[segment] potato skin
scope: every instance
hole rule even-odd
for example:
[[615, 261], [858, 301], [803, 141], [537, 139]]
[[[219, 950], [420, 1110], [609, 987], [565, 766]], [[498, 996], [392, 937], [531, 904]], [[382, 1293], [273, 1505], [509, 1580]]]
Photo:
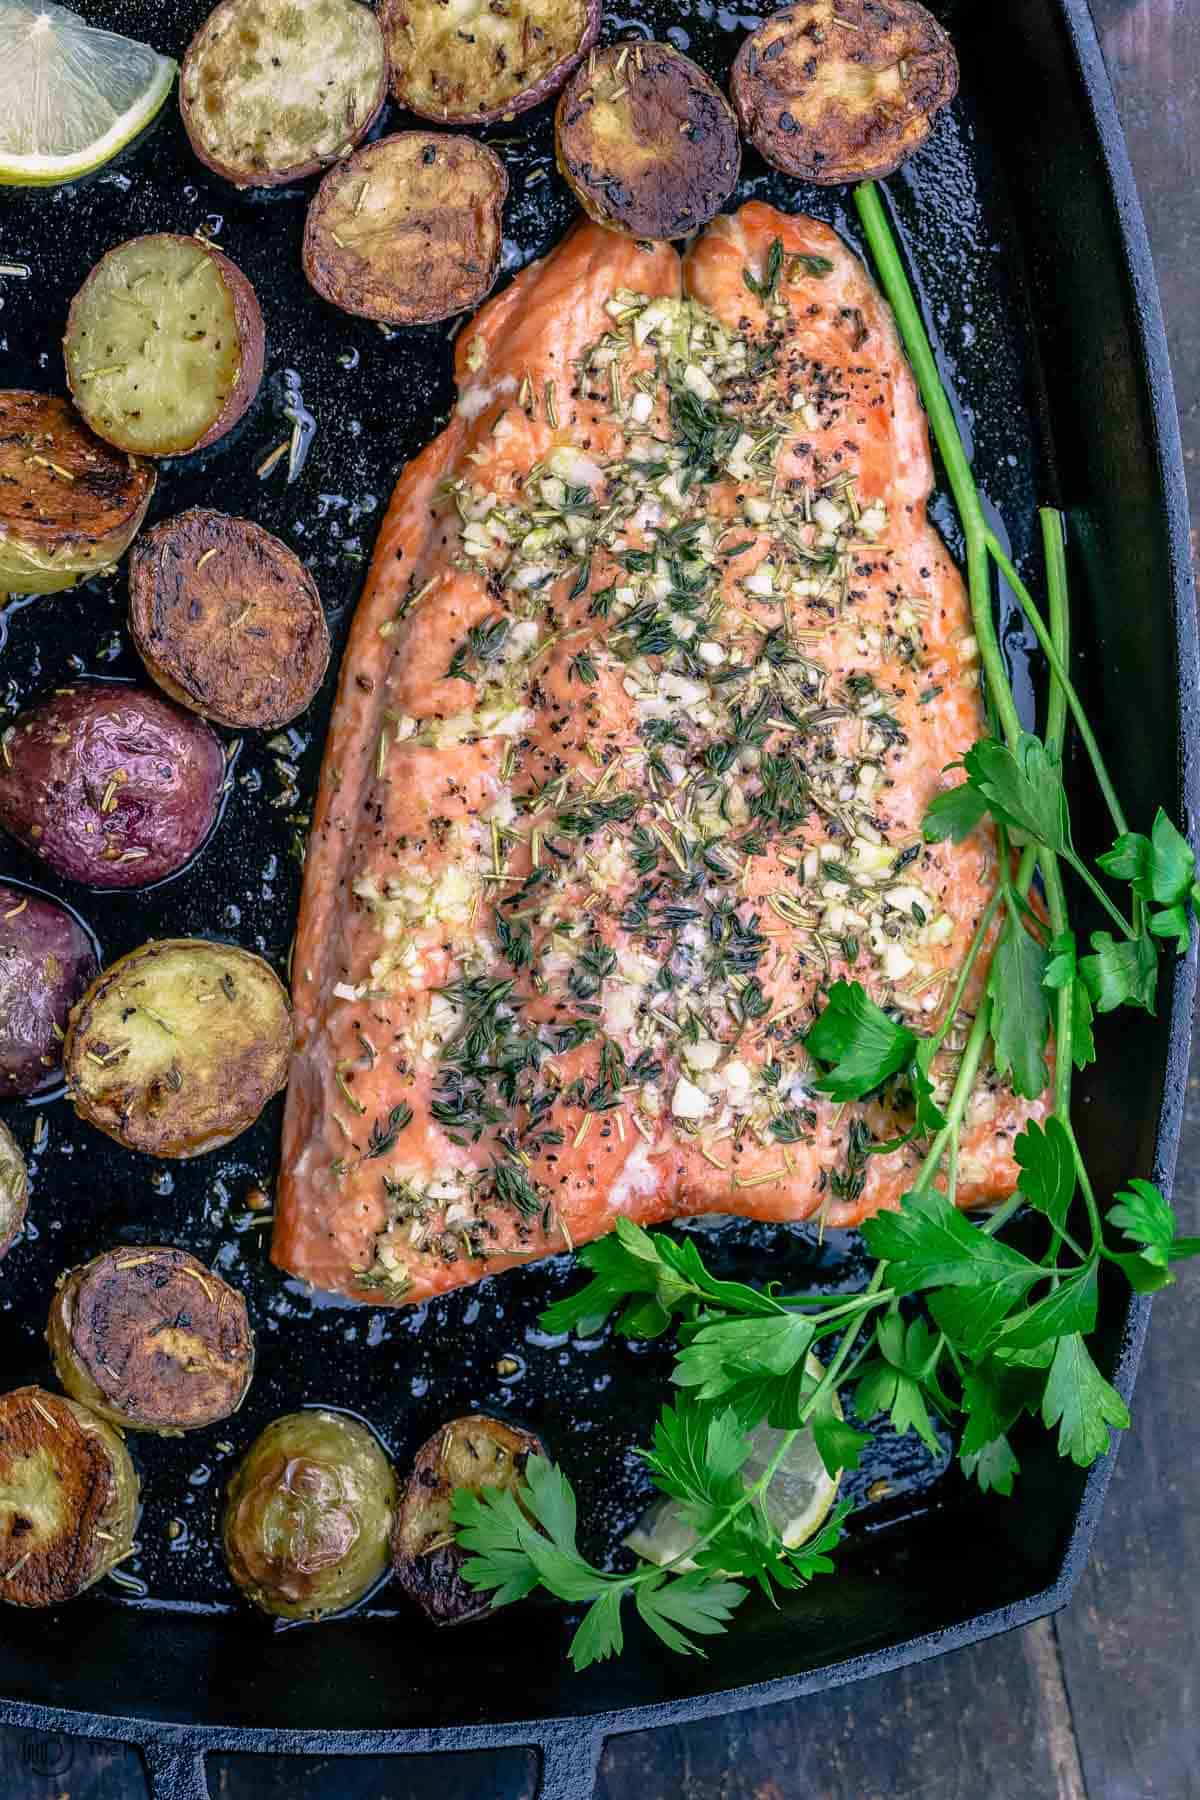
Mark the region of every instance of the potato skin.
[[733, 191], [741, 162], [737, 125], [728, 103], [704, 71], [670, 44], [639, 42], [608, 45], [577, 69], [560, 98], [555, 119], [557, 157], [560, 170], [587, 214], [599, 224], [639, 239], [660, 240], [685, 237], [712, 218]]
[[[501, 160], [492, 149], [467, 137], [431, 132], [406, 132], [384, 138], [360, 149], [325, 175], [306, 216], [302, 267], [312, 287], [342, 311], [388, 324], [434, 323], [479, 304], [495, 282], [501, 248], [501, 211], [509, 183]], [[355, 247], [360, 232], [364, 248]]]
[[32, 1094], [55, 1079], [61, 1061], [63, 1034], [72, 1005], [96, 975], [97, 963], [93, 942], [75, 917], [66, 909], [37, 894], [0, 883], [0, 1099]]
[[234, 729], [274, 729], [290, 721], [311, 703], [327, 669], [331, 640], [315, 581], [294, 553], [277, 538], [254, 523], [205, 508], [194, 508], [161, 523], [147, 533], [130, 565], [130, 630], [147, 670], [165, 692], [191, 710]]
[[601, 16], [600, 0], [478, 0], [473, 11], [444, 7], [439, 0], [381, 0], [379, 15], [387, 46], [393, 96], [402, 107], [440, 124], [479, 125], [513, 117], [553, 95], [597, 39]]
[[120, 1428], [174, 1435], [211, 1425], [235, 1413], [245, 1397], [254, 1369], [254, 1344], [243, 1296], [187, 1252], [172, 1246], [119, 1246], [62, 1276], [50, 1312], [46, 1335], [60, 1382], [71, 1396]]
[[515, 1487], [522, 1479], [529, 1456], [546, 1454], [538, 1437], [487, 1414], [461, 1416], [440, 1428], [421, 1446], [404, 1487], [392, 1534], [392, 1564], [397, 1582], [435, 1625], [465, 1624], [490, 1612], [490, 1594], [470, 1587], [461, 1572], [465, 1554], [455, 1541], [450, 1502], [457, 1487]]
[[114, 1429], [73, 1400], [31, 1385], [0, 1395], [0, 1570], [0, 1600], [24, 1607], [52, 1606], [70, 1600], [110, 1571], [131, 1550], [139, 1509], [138, 1479], [125, 1446]]
[[118, 451], [94, 434], [65, 397], [26, 390], [1, 390], [0, 395], [0, 593], [51, 593], [66, 589], [116, 563], [141, 526], [157, 480], [150, 464]]
[[269, 1614], [290, 1619], [312, 1619], [343, 1610], [361, 1600], [387, 1570], [389, 1534], [396, 1501], [395, 1475], [389, 1459], [365, 1424], [339, 1413], [315, 1409], [285, 1415], [272, 1422], [255, 1441], [230, 1479], [222, 1536], [229, 1573], [250, 1601]]
[[0, 825], [63, 877], [107, 889], [144, 887], [177, 871], [200, 849], [216, 819], [225, 772], [223, 748], [210, 728], [149, 691], [115, 683], [90, 682], [57, 692], [16, 720], [7, 739], [8, 756], [0, 766]]
[[[302, 16], [310, 35], [310, 47], [296, 42], [289, 17], [298, 9], [282, 0], [223, 0], [202, 23], [186, 49], [180, 73], [179, 96], [182, 121], [195, 156], [217, 174], [240, 188], [284, 185], [313, 174], [357, 144], [377, 119], [387, 95], [387, 60], [379, 27], [371, 8], [357, 0], [311, 0]], [[309, 134], [315, 141], [308, 153], [286, 155], [278, 138], [272, 148], [268, 129], [236, 159], [220, 150], [214, 121], [228, 125], [230, 94], [241, 101], [245, 113], [272, 113], [275, 133], [280, 133], [284, 117], [300, 115], [299, 141]], [[280, 90], [290, 75], [312, 85], [312, 101], [280, 105]], [[330, 82], [331, 43], [340, 23], [344, 34], [332, 49], [343, 57], [343, 80]], [[272, 66], [267, 71], [252, 61], [265, 35]], [[330, 124], [340, 118], [346, 133], [330, 134]], [[291, 69], [284, 60], [290, 50], [293, 60]]]
[[951, 39], [919, 0], [804, 0], [768, 17], [741, 45], [731, 72], [731, 93], [743, 133], [769, 163], [789, 174], [824, 186], [880, 178], [893, 172], [929, 135], [937, 111], [955, 96], [959, 69]]
[[8, 1128], [0, 1121], [0, 1260], [5, 1256], [21, 1232], [27, 1211], [28, 1193], [28, 1175], [24, 1159], [16, 1142]]
[[69, 1092], [78, 1114], [127, 1148], [164, 1158], [188, 1158], [221, 1146], [248, 1128], [287, 1079], [292, 1043], [292, 1021], [286, 990], [263, 959], [234, 946], [197, 939], [169, 939], [149, 942], [104, 969], [72, 1011], [62, 1054]]
[[[238, 265], [208, 242], [181, 234], [161, 233], [146, 235], [114, 247], [93, 268], [71, 303], [63, 343], [68, 383], [77, 406], [94, 430], [116, 447], [149, 455], [174, 456], [205, 448], [228, 433], [253, 402], [261, 382], [265, 359], [265, 325], [253, 286]], [[238, 374], [215, 417], [203, 432], [187, 443], [169, 442], [163, 449], [152, 449], [124, 439], [120, 427], [110, 420], [100, 420], [89, 402], [86, 383], [75, 367], [75, 351], [87, 308], [89, 294], [106, 264], [134, 245], [152, 247], [158, 244], [181, 246], [194, 251], [202, 249], [219, 274], [232, 303], [239, 353]]]

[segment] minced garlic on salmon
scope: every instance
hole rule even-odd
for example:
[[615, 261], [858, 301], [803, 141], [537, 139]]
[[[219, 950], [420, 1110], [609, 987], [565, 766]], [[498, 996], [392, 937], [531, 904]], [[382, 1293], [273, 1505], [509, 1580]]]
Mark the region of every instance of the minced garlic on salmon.
[[[622, 1212], [644, 1224], [708, 1211], [845, 1226], [900, 1198], [920, 1158], [919, 1146], [869, 1155], [904, 1132], [911, 1098], [898, 1084], [870, 1101], [836, 1107], [818, 1093], [802, 1041], [830, 981], [844, 975], [919, 1030], [934, 1028], [995, 882], [995, 841], [982, 829], [960, 844], [922, 844], [923, 811], [983, 727], [975, 643], [961, 580], [925, 514], [932, 474], [924, 417], [888, 311], [861, 265], [826, 226], [752, 203], [708, 228], [685, 258], [581, 223], [547, 260], [526, 270], [459, 335], [457, 408], [445, 431], [404, 471], [385, 521], [346, 655], [310, 842], [292, 974], [299, 1044], [288, 1099], [274, 1260], [318, 1286], [381, 1304], [412, 1302], [605, 1233]], [[1011, 1143], [1032, 1108], [985, 1069], [970, 1108], [959, 1160], [959, 1199], [970, 1206], [1007, 1196], [1017, 1183]], [[933, 1071], [945, 1098], [985, 972], [982, 962]]]

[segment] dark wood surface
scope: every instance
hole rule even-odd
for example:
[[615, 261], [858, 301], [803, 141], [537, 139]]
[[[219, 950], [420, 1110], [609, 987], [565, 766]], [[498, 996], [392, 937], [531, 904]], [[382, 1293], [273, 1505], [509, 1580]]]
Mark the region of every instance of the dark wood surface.
[[[1070, 1607], [1054, 1620], [928, 1664], [828, 1695], [660, 1732], [633, 1734], [609, 1741], [601, 1769], [599, 1800], [985, 1800], [1196, 1800], [1200, 1795], [1200, 1588], [1196, 1582], [1200, 1503], [1194, 1472], [1200, 1444], [1200, 1310], [1194, 1276], [1160, 1301], [1137, 1390], [1134, 1427], [1122, 1449], [1091, 1565]], [[1145, 207], [1169, 329], [1195, 523], [1200, 522], [1200, 311], [1195, 298], [1200, 256], [1200, 0], [1093, 0]], [[214, 1757], [208, 1771], [213, 1794], [237, 1800], [528, 1800], [535, 1782], [532, 1756], [513, 1753], [394, 1761]], [[143, 1800], [147, 1791], [137, 1756], [120, 1746], [0, 1730], [1, 1800]], [[1200, 1231], [1200, 1080], [1193, 1076], [1175, 1198], [1187, 1231]]]

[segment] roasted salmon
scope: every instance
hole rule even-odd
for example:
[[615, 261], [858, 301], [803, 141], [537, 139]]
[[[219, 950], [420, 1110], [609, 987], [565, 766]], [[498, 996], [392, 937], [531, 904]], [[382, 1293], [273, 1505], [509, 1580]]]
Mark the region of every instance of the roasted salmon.
[[[298, 1042], [287, 1105], [273, 1260], [313, 1284], [375, 1304], [411, 1303], [605, 1233], [622, 1212], [645, 1224], [712, 1211], [845, 1227], [898, 1200], [920, 1158], [919, 1146], [867, 1154], [904, 1133], [912, 1101], [899, 1082], [863, 1103], [837, 1106], [818, 1094], [802, 1042], [831, 980], [846, 976], [923, 1031], [940, 1019], [995, 882], [996, 843], [983, 828], [958, 845], [922, 843], [923, 810], [983, 728], [976, 649], [962, 581], [925, 513], [932, 477], [925, 419], [888, 310], [859, 261], [827, 226], [752, 203], [712, 224], [685, 258], [581, 223], [547, 259], [526, 269], [458, 338], [458, 402], [449, 426], [403, 472], [384, 523], [345, 657], [308, 852], [292, 974]], [[967, 1206], [1005, 1198], [1017, 1183], [1011, 1143], [1033, 1107], [985, 1069], [964, 1131], [957, 1197]], [[981, 989], [979, 967], [934, 1072], [947, 1087]]]

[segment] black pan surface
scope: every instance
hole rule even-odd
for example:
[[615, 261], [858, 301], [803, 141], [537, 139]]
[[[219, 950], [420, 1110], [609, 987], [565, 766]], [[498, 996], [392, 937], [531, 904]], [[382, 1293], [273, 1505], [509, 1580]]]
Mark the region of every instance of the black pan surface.
[[[574, 1679], [564, 1665], [571, 1615], [533, 1603], [461, 1634], [439, 1635], [385, 1587], [352, 1620], [276, 1632], [240, 1605], [219, 1558], [222, 1487], [236, 1459], [271, 1416], [304, 1403], [339, 1404], [367, 1418], [402, 1465], [442, 1419], [481, 1406], [537, 1428], [574, 1480], [592, 1553], [611, 1557], [651, 1491], [634, 1453], [659, 1405], [670, 1351], [611, 1338], [569, 1343], [539, 1331], [538, 1311], [577, 1279], [565, 1256], [408, 1311], [362, 1309], [314, 1295], [267, 1263], [268, 1225], [245, 1205], [251, 1187], [273, 1185], [280, 1105], [227, 1149], [188, 1163], [157, 1164], [121, 1151], [51, 1095], [3, 1114], [29, 1156], [34, 1189], [29, 1230], [0, 1268], [0, 1363], [6, 1385], [51, 1378], [42, 1331], [56, 1273], [114, 1243], [183, 1243], [246, 1292], [259, 1338], [259, 1367], [246, 1407], [228, 1424], [181, 1441], [132, 1440], [146, 1499], [136, 1559], [67, 1613], [6, 1617], [0, 1680], [12, 1717], [31, 1706], [274, 1735], [318, 1731], [329, 1748], [380, 1747], [369, 1731], [416, 1749], [430, 1730], [487, 1742], [520, 1737], [511, 1721], [605, 1714], [640, 1705], [703, 1707], [726, 1692], [786, 1678], [783, 1693], [889, 1661], [1053, 1603], [1104, 1486], [1033, 1448], [1018, 1501], [984, 1501], [911, 1439], [883, 1439], [847, 1487], [858, 1508], [841, 1573], [772, 1609], [750, 1605], [705, 1662], [671, 1661], [635, 1628], [626, 1658]], [[1123, 770], [1132, 813], [1178, 791], [1182, 742], [1194, 744], [1195, 652], [1179, 603], [1179, 479], [1152, 289], [1127, 167], [1106, 168], [1086, 89], [1098, 72], [1075, 64], [1069, 20], [1094, 54], [1081, 0], [982, 7], [940, 7], [963, 54], [964, 90], [920, 155], [887, 185], [985, 489], [1030, 570], [1038, 498], [1057, 499], [1071, 517], [1081, 675]], [[201, 503], [255, 519], [291, 544], [314, 572], [339, 652], [396, 473], [443, 423], [452, 399], [450, 343], [460, 323], [390, 332], [332, 310], [306, 286], [298, 261], [308, 184], [239, 194], [192, 157], [172, 100], [149, 135], [88, 183], [34, 194], [0, 189], [0, 261], [29, 264], [30, 278], [0, 277], [0, 385], [63, 389], [60, 336], [69, 300], [104, 249], [144, 230], [205, 231], [248, 272], [268, 324], [267, 378], [236, 431], [209, 451], [163, 465], [150, 521]], [[278, 738], [227, 733], [231, 782], [220, 827], [184, 873], [144, 894], [105, 894], [58, 882], [8, 839], [0, 845], [0, 873], [68, 901], [97, 935], [107, 961], [157, 934], [228, 937], [284, 966], [295, 917], [303, 838], [334, 686], [333, 671], [312, 710]], [[1081, 1105], [1099, 1179], [1172, 1163], [1191, 970], [1157, 1021], [1122, 1022]], [[0, 615], [0, 705], [5, 713], [78, 676], [136, 680], [123, 571], [65, 595], [16, 602]], [[552, 104], [484, 132], [509, 169], [502, 280], [557, 242], [575, 209], [553, 163]], [[839, 1290], [862, 1280], [862, 1253], [853, 1235], [727, 1222], [705, 1229], [705, 1250], [724, 1272]], [[669, 37], [723, 82], [742, 34], [767, 10], [643, 0], [607, 12], [605, 37]], [[201, 0], [78, 0], [81, 10], [178, 56], [207, 9]], [[848, 191], [811, 188], [770, 172], [748, 152], [738, 194], [817, 214], [858, 243]], [[1105, 1298], [1106, 1353], [1129, 1381], [1145, 1310], [1115, 1291]], [[261, 479], [255, 470], [290, 431], [297, 395], [316, 426], [302, 469], [289, 484], [286, 457]], [[1006, 608], [1003, 632], [1026, 713], [1033, 718], [1036, 671], [1019, 620]], [[943, 496], [933, 513], [954, 546], [955, 519]], [[376, 133], [413, 123], [389, 103]]]

